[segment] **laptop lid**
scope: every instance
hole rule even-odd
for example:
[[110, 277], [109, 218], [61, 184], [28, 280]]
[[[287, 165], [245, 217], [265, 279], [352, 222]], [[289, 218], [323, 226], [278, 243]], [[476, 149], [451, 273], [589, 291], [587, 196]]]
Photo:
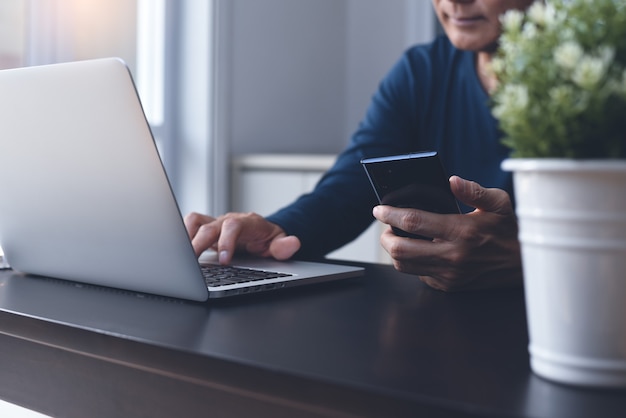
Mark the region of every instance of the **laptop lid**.
[[[16, 271], [154, 294], [200, 301], [207, 300], [209, 294], [175, 200], [128, 69], [119, 58], [102, 59], [0, 71], [0, 122], [3, 132], [0, 136], [0, 180], [2, 195], [0, 202], [0, 244], [10, 265]], [[321, 273], [345, 277], [362, 274], [362, 269], [337, 265], [338, 271]], [[226, 292], [223, 288], [216, 294], [222, 296], [244, 293], [239, 291]], [[310, 273], [300, 276], [296, 278], [317, 277]]]

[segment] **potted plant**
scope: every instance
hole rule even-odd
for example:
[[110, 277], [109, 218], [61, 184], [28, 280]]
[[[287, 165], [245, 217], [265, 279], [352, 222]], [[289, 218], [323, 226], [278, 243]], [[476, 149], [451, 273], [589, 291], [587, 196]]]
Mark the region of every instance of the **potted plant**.
[[626, 3], [622, 0], [554, 0], [549, 2], [535, 2], [525, 12], [510, 10], [502, 18], [503, 34], [491, 67], [500, 82], [492, 97], [493, 115], [499, 119], [505, 143], [512, 148], [511, 157], [503, 162], [503, 169], [513, 171], [529, 331], [531, 368], [538, 375], [561, 382], [589, 386], [626, 387]]

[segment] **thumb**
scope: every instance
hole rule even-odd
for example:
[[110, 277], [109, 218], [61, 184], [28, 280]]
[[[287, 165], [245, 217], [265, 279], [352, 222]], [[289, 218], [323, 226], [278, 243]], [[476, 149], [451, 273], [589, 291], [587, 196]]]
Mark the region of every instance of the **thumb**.
[[503, 190], [495, 188], [484, 188], [475, 182], [466, 180], [457, 176], [453, 176], [449, 179], [452, 192], [458, 200], [467, 205], [480, 210], [502, 214], [510, 214], [513, 210], [511, 201], [507, 192]]
[[269, 252], [272, 257], [278, 260], [285, 260], [290, 258], [301, 248], [301, 243], [299, 239], [295, 236], [287, 236], [283, 235], [278, 237], [274, 238], [270, 244]]

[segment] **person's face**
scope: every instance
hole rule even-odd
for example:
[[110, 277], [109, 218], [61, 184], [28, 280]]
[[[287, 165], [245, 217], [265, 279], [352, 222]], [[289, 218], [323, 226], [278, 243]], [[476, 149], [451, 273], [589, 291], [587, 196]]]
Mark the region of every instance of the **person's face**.
[[432, 0], [438, 18], [452, 44], [459, 49], [481, 52], [483, 51], [492, 52], [495, 48], [501, 32], [501, 26], [499, 18], [504, 12], [510, 9], [526, 9], [534, 0]]

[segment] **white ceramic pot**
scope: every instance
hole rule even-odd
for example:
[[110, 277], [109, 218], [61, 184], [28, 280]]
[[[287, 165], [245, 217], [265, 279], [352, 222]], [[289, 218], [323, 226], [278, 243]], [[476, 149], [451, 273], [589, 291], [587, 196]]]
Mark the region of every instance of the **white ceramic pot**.
[[626, 160], [507, 159], [503, 162], [502, 169], [513, 172], [520, 241], [522, 248], [525, 292], [530, 344], [529, 349], [532, 370], [540, 376], [559, 382], [578, 385], [602, 387], [626, 387]]

